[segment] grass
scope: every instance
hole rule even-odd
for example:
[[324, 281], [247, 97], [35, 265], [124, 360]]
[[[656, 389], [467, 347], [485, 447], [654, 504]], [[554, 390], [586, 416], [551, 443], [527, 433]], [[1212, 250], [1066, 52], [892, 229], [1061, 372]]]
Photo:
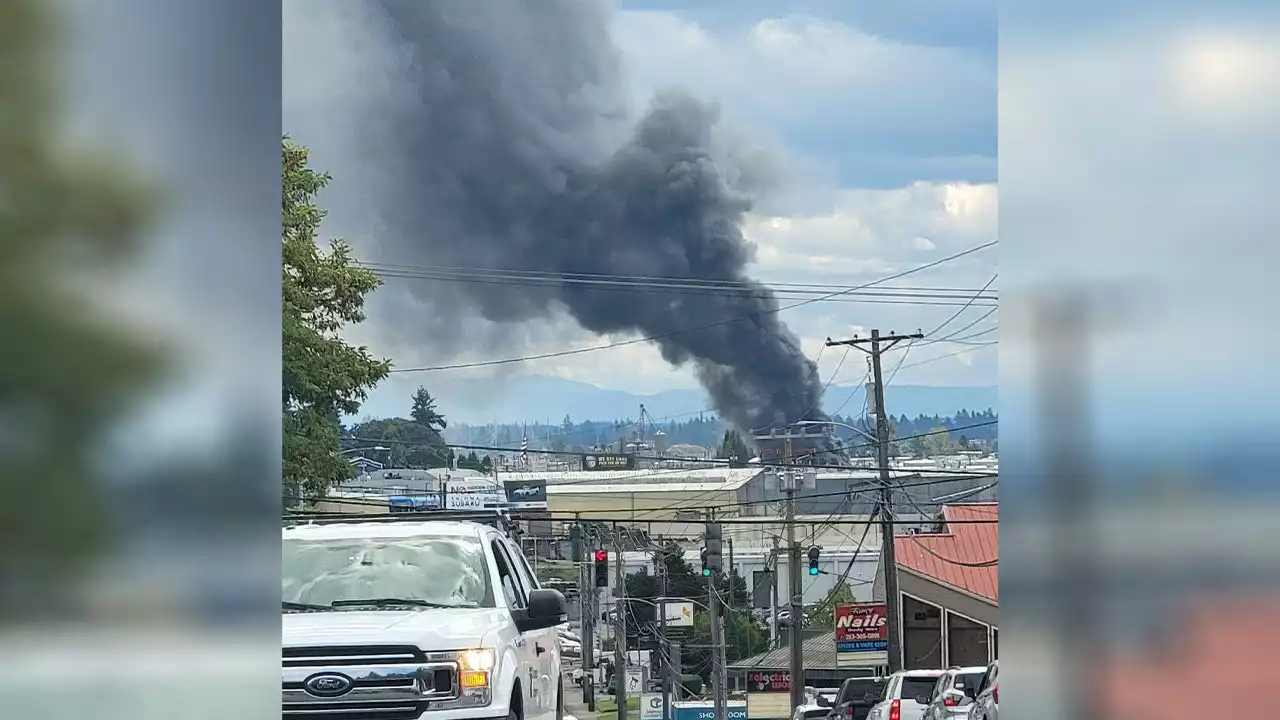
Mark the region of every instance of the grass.
[[[596, 708], [598, 720], [617, 720], [617, 706], [615, 698], [607, 696], [597, 698]], [[627, 702], [628, 715], [629, 720], [633, 720], [639, 717], [640, 699], [633, 697], [628, 697]]]

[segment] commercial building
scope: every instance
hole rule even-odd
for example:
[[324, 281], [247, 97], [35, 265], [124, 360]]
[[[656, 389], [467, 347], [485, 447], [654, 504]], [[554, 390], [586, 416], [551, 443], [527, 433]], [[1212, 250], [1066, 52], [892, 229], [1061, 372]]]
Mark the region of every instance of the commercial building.
[[[899, 590], [899, 616], [902, 620], [902, 643], [904, 668], [919, 669], [984, 665], [998, 657], [999, 634], [998, 581], [998, 504], [993, 502], [943, 505], [940, 521], [928, 531], [899, 534], [894, 538]], [[877, 570], [873, 595], [876, 600], [885, 601], [884, 574], [882, 564]]]

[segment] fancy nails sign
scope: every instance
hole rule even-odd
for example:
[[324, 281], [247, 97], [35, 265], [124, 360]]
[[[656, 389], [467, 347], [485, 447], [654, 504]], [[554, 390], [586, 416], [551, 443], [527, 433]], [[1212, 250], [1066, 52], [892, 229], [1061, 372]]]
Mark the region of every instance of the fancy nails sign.
[[838, 653], [886, 652], [888, 644], [888, 633], [886, 604], [881, 603], [863, 603], [836, 606], [834, 614], [835, 624], [835, 640]]

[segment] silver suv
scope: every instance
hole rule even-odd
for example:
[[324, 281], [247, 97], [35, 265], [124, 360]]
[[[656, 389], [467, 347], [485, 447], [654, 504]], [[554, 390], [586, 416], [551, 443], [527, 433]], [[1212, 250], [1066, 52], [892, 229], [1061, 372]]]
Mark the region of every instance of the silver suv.
[[968, 720], [998, 720], [998, 661], [994, 661], [988, 667], [986, 674], [980, 687], [975, 701], [969, 710]]
[[922, 696], [928, 697], [944, 672], [940, 670], [908, 670], [892, 674], [888, 679], [882, 695], [867, 715], [867, 720], [922, 720], [927, 704], [922, 704], [917, 701]]
[[987, 671], [986, 667], [949, 668], [939, 679], [928, 699], [928, 706], [921, 720], [954, 720], [967, 719], [969, 710], [975, 699]]

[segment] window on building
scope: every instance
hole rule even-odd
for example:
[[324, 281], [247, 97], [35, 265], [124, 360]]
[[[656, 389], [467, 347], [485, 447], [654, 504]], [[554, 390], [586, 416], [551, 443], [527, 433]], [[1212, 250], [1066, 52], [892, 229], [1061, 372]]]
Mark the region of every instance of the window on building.
[[948, 658], [946, 665], [951, 666], [986, 666], [991, 659], [988, 647], [989, 626], [974, 621], [952, 612], [947, 611]]

